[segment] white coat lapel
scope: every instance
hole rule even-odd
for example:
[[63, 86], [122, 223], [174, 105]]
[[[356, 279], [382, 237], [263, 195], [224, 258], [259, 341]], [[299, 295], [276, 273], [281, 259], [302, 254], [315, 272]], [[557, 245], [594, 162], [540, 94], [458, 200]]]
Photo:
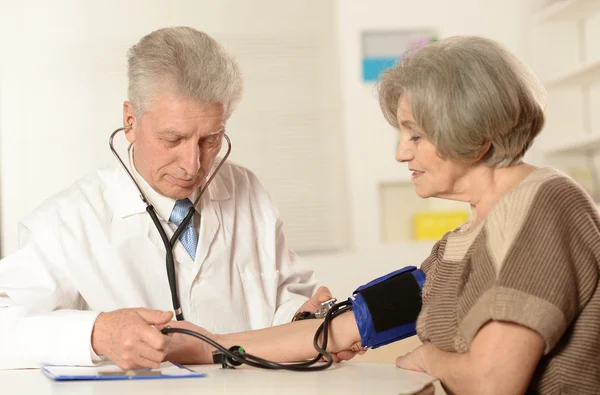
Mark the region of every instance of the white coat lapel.
[[[109, 183], [109, 199], [114, 207], [116, 215], [124, 219], [125, 224], [129, 223], [128, 218], [135, 216], [138, 220], [131, 223], [140, 224], [142, 231], [156, 247], [161, 255], [167, 254], [161, 237], [146, 209], [146, 205], [142, 201], [139, 195], [139, 192], [123, 169], [117, 168], [114, 174], [113, 183]], [[177, 242], [174, 249], [174, 254], [176, 262], [183, 264], [192, 264], [191, 258], [181, 243]], [[169, 239], [174, 233], [165, 221], [159, 218], [159, 220]]]
[[[200, 230], [195, 262], [198, 268], [205, 262], [220, 227], [220, 221], [216, 209], [219, 205], [219, 201], [230, 199], [231, 195], [229, 191], [230, 178], [221, 174], [228, 166], [224, 166], [208, 188], [201, 200], [199, 209], [201, 216]], [[145, 233], [149, 239], [162, 254], [166, 254], [164, 244], [160, 235], [149, 215], [146, 211], [146, 207], [139, 197], [139, 193], [123, 169], [119, 168], [115, 170], [114, 184], [111, 193], [111, 200], [115, 206], [116, 214], [123, 219], [132, 215], [144, 217], [140, 220], [146, 225]], [[192, 264], [192, 260], [180, 241], [176, 241], [174, 251], [175, 262], [182, 264]], [[170, 239], [174, 232], [167, 223], [159, 217], [160, 222], [168, 237]]]
[[220, 226], [219, 220], [214, 206], [219, 204], [218, 202], [214, 202], [207, 198], [203, 197], [201, 203], [201, 217], [199, 239], [196, 255], [195, 263], [199, 269], [205, 261], [210, 251], [210, 248], [215, 238]]
[[202, 196], [200, 204], [201, 220], [198, 245], [196, 255], [195, 265], [199, 268], [203, 265], [211, 251], [211, 247], [215, 241], [218, 232], [221, 225], [221, 220], [219, 216], [220, 210], [220, 201], [230, 199], [230, 195], [227, 184], [229, 170], [226, 164], [215, 177], [207, 189], [205, 194]]

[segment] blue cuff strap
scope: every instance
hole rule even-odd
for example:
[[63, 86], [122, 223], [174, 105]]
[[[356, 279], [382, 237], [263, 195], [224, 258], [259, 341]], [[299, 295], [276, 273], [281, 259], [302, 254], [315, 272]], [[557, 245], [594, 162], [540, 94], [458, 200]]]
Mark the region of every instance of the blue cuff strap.
[[[416, 334], [416, 319], [412, 319], [408, 322], [383, 330], [377, 331], [375, 327], [375, 322], [368, 304], [361, 292], [369, 288], [376, 287], [380, 284], [389, 280], [394, 281], [400, 280], [398, 278], [392, 279], [397, 276], [410, 276], [410, 278], [403, 278], [402, 281], [413, 281], [412, 287], [415, 288], [414, 281], [418, 286], [417, 293], [423, 287], [425, 280], [425, 273], [413, 266], [409, 266], [396, 271], [372, 281], [365, 285], [358, 288], [349, 300], [352, 304], [353, 312], [358, 328], [362, 344], [364, 348], [377, 348], [382, 346]], [[415, 300], [409, 301], [413, 303], [417, 302], [420, 309], [420, 292], [418, 295], [410, 294], [413, 299], [418, 298], [418, 301]], [[399, 302], [397, 315], [403, 314], [403, 308]], [[388, 282], [387, 286], [391, 286]], [[396, 314], [395, 310], [392, 314]]]

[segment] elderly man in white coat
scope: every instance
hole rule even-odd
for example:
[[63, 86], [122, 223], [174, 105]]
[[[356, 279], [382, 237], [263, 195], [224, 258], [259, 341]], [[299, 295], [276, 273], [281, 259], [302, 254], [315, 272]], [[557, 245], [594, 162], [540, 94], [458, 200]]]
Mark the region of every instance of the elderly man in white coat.
[[[34, 367], [42, 364], [91, 365], [107, 357], [123, 368], [155, 367], [171, 353], [192, 360], [156, 328], [173, 320], [173, 306], [165, 269], [165, 247], [137, 190], [122, 167], [94, 172], [45, 202], [20, 223], [20, 250], [0, 261], [0, 368]], [[128, 55], [129, 99], [123, 106], [123, 125], [132, 125], [125, 132], [130, 144], [128, 166], [146, 198], [155, 208], [161, 225], [170, 236], [181, 220], [177, 213], [187, 213], [204, 185], [222, 145], [226, 123], [242, 93], [242, 79], [236, 61], [210, 36], [190, 28], [179, 27], [156, 30], [131, 48]], [[313, 272], [300, 264], [287, 245], [278, 214], [266, 191], [248, 169], [226, 162], [195, 206], [195, 213], [173, 250], [179, 299], [186, 320], [217, 333], [246, 331], [289, 322], [299, 311], [314, 311], [319, 304], [331, 296], [324, 286], [315, 293], [316, 279]]]

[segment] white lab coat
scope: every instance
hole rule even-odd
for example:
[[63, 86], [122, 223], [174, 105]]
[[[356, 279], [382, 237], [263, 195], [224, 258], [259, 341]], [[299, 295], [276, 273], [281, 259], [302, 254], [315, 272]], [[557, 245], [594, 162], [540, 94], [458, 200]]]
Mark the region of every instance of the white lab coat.
[[[0, 261], [0, 368], [33, 367], [43, 363], [77, 365], [93, 364], [90, 353], [91, 333], [97, 314], [121, 308], [143, 307], [172, 311], [170, 291], [166, 275], [164, 246], [135, 187], [123, 169], [117, 168], [95, 172], [44, 203], [19, 224], [20, 250]], [[243, 167], [226, 162], [208, 188], [201, 201], [201, 223], [196, 259], [192, 260], [181, 244], [177, 243], [174, 251], [179, 293], [185, 319], [216, 333], [245, 331], [290, 322], [297, 310], [315, 291], [317, 281], [313, 272], [300, 264], [286, 243], [280, 218], [267, 193], [252, 173]], [[163, 219], [163, 226], [170, 237], [173, 232]]]

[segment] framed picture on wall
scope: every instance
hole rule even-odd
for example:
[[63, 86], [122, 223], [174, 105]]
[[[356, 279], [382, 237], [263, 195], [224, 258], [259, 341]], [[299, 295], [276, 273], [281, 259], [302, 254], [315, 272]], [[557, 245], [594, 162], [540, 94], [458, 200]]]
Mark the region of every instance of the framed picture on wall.
[[434, 29], [428, 28], [422, 29], [404, 30], [368, 31], [362, 32], [362, 78], [364, 83], [371, 83], [375, 82], [382, 71], [396, 63], [407, 51], [420, 47], [426, 44], [437, 40], [437, 34]]

